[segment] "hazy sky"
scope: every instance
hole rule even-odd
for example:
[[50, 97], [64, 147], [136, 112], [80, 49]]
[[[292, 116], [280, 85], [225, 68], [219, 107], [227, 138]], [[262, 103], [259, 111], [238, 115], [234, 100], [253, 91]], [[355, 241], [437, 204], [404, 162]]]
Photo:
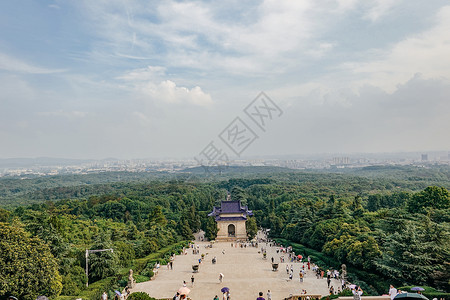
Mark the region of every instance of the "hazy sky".
[[[39, 1], [0, 1], [0, 158], [49, 156], [73, 158], [123, 158], [194, 157], [212, 141], [223, 150], [232, 154], [219, 136], [237, 116], [258, 137], [242, 151], [241, 155], [265, 155], [340, 152], [377, 152], [450, 150], [450, 3], [446, 1], [399, 0], [197, 1], [151, 1], [105, 0]], [[245, 114], [244, 109], [263, 90], [281, 110], [268, 119], [263, 130]]]

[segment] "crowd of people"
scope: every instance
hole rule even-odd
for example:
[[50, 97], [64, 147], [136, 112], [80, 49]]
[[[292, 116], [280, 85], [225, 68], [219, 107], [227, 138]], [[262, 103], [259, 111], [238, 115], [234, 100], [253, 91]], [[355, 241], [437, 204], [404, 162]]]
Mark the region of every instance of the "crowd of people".
[[[310, 284], [311, 280], [320, 279], [326, 279], [329, 295], [339, 294], [344, 290], [351, 290], [354, 300], [360, 300], [364, 293], [361, 287], [352, 284], [346, 280], [345, 276], [346, 272], [335, 269], [324, 269], [314, 263], [311, 257], [304, 253], [301, 255], [296, 254], [291, 247], [284, 247], [268, 240], [258, 240], [253, 242], [239, 241], [228, 243], [228, 246], [222, 246], [216, 253], [217, 256], [209, 257], [206, 266], [214, 265], [219, 261], [217, 268], [217, 282], [220, 287], [225, 283], [225, 277], [223, 269], [220, 269], [221, 263], [221, 256], [226, 257], [230, 252], [234, 248], [246, 249], [252, 247], [258, 248], [259, 252], [263, 254], [264, 259], [270, 258], [270, 262], [277, 265], [284, 262], [288, 281], [294, 280], [298, 282], [298, 294], [290, 299], [315, 299], [321, 295], [309, 294], [305, 288], [309, 286], [302, 284], [306, 281]], [[197, 261], [198, 254], [199, 255], [197, 268], [201, 268], [205, 264], [204, 260], [207, 259], [209, 249], [215, 244], [209, 244], [205, 245], [193, 243], [185, 250], [183, 250], [183, 254], [187, 254], [189, 248]], [[231, 300], [231, 291], [227, 289], [216, 295], [212, 300]], [[272, 292], [268, 289], [267, 292], [259, 292], [257, 300], [272, 300]], [[190, 277], [190, 289], [197, 285], [197, 280], [203, 277], [196, 278], [197, 275], [193, 274]], [[173, 300], [187, 299], [187, 293], [184, 294], [177, 291], [173, 297]], [[400, 292], [391, 286], [389, 294], [392, 300]], [[168, 269], [173, 269], [173, 257], [168, 265]], [[186, 281], [183, 281], [183, 287], [187, 287]], [[208, 263], [211, 258], [211, 264]]]

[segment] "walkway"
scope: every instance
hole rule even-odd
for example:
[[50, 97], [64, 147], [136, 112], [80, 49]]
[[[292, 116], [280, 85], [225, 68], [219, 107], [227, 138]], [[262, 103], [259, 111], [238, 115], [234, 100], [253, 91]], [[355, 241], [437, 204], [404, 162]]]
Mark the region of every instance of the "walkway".
[[[194, 300], [212, 300], [216, 294], [222, 299], [221, 287], [226, 287], [230, 288], [231, 299], [236, 300], [246, 300], [256, 299], [259, 291], [263, 291], [265, 299], [268, 288], [272, 291], [272, 300], [280, 300], [292, 294], [300, 294], [302, 289], [306, 289], [308, 294], [316, 294], [327, 295], [328, 291], [326, 279], [317, 279], [313, 271], [308, 271], [303, 283], [299, 283], [299, 271], [303, 264], [293, 262], [294, 276], [292, 281], [288, 280], [288, 275], [286, 271], [286, 263], [279, 263], [278, 271], [272, 271], [271, 262], [273, 256], [275, 262], [280, 262], [280, 254], [276, 253], [276, 247], [267, 248], [267, 259], [263, 259], [262, 254], [258, 253], [261, 246], [266, 247], [264, 243], [259, 245], [258, 249], [253, 247], [241, 248], [231, 247], [231, 243], [215, 243], [212, 248], [204, 248], [210, 243], [204, 242], [197, 242], [200, 248], [200, 254], [192, 255], [192, 249], [188, 249], [188, 254], [177, 256], [173, 265], [173, 270], [168, 270], [166, 266], [161, 266], [159, 273], [154, 280], [137, 284], [132, 292], [143, 291], [158, 299], [165, 298], [172, 298], [185, 281], [191, 290], [189, 297]], [[202, 253], [206, 255], [197, 274], [192, 272], [192, 265], [197, 264]], [[219, 273], [224, 273], [224, 283], [219, 283]], [[339, 280], [332, 280], [335, 290], [339, 285]], [[191, 288], [191, 278], [193, 274], [195, 279], [195, 285]], [[213, 265], [211, 261], [215, 255], [217, 259], [217, 263]], [[224, 249], [225, 254], [221, 254]]]

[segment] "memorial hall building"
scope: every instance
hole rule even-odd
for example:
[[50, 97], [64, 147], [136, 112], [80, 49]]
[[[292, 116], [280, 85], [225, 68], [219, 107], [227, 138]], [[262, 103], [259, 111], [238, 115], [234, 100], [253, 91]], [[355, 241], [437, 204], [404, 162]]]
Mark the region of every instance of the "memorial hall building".
[[214, 207], [213, 211], [207, 215], [214, 217], [218, 227], [218, 231], [216, 241], [226, 241], [247, 240], [246, 223], [247, 217], [253, 215], [252, 211], [248, 210], [248, 206], [242, 206], [240, 201], [222, 201], [220, 207]]

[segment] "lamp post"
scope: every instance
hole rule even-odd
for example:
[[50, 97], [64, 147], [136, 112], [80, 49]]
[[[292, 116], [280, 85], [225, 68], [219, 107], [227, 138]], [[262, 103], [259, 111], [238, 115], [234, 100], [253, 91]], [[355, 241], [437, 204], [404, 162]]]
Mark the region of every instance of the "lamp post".
[[113, 252], [113, 249], [106, 249], [90, 250], [86, 249], [85, 257], [86, 259], [86, 275], [87, 279], [86, 283], [86, 287], [88, 287], [89, 278], [88, 277], [88, 258], [90, 253], [95, 253], [100, 252], [109, 251]]

